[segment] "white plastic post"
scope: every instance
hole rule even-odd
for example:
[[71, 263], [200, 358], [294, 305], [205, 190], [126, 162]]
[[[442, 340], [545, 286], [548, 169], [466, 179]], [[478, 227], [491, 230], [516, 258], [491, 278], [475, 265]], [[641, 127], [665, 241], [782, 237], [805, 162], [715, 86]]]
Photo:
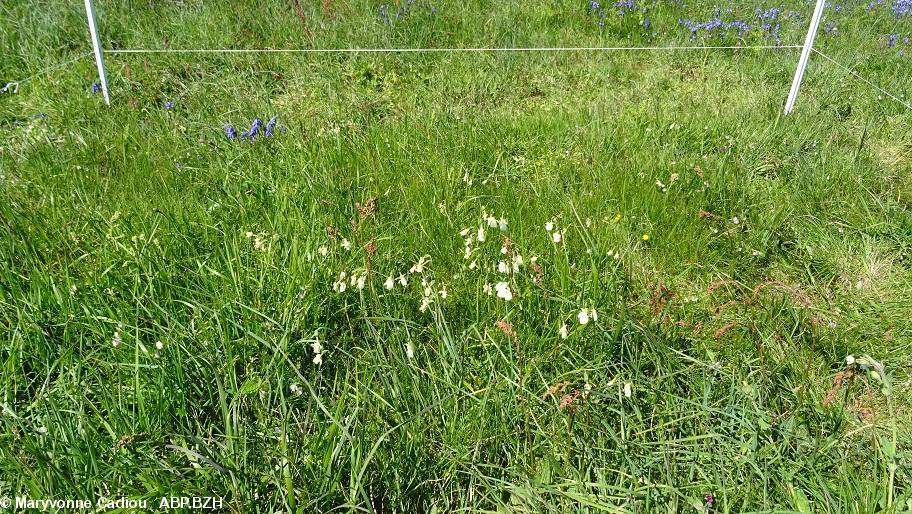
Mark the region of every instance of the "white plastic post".
[[92, 40], [94, 54], [104, 99], [106, 104], [110, 106], [110, 100], [108, 86], [105, 69], [102, 49], [98, 33], [94, 9], [92, 0], [85, 0], [85, 5], [88, 21], [89, 28]]
[[815, 8], [804, 44], [785, 107], [785, 114], [792, 113], [803, 78], [804, 74], [813, 46], [825, 6], [827, 0], [817, 0]]

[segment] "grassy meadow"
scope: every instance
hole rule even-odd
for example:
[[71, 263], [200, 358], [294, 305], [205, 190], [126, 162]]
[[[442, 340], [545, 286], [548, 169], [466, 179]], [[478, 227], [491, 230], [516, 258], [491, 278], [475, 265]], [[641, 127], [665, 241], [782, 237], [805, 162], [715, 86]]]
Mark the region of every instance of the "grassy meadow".
[[[790, 48], [672, 51], [630, 51], [251, 54], [107, 53], [112, 104], [105, 107], [91, 56], [52, 71], [37, 72], [91, 51], [82, 2], [0, 0], [0, 84], [33, 76], [0, 96], [0, 497], [150, 499], [174, 495], [221, 496], [228, 512], [741, 512], [888, 513], [912, 510], [912, 110], [814, 54], [794, 114], [781, 114], [800, 50]], [[585, 0], [488, 1], [354, 0], [233, 2], [96, 0], [106, 49], [283, 48], [435, 48], [561, 46], [799, 45], [803, 42], [813, 2], [675, 0], [597, 5]], [[827, 9], [816, 48], [907, 102], [912, 96], [912, 5], [907, 0], [834, 1]]]

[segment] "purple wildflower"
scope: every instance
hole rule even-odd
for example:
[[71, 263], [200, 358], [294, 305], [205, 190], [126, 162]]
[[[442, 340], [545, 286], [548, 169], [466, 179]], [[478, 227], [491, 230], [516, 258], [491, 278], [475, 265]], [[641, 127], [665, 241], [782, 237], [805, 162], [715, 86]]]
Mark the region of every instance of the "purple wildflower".
[[651, 30], [651, 21], [647, 19], [648, 20], [645, 20], [643, 24], [645, 29], [649, 30], [650, 28]]
[[715, 501], [715, 500], [714, 496], [710, 493], [705, 496], [705, 501], [708, 506], [710, 506], [714, 505]]
[[234, 127], [230, 126], [226, 126], [224, 130], [226, 135], [229, 139], [235, 139], [237, 136], [237, 131]]
[[894, 47], [896, 44], [898, 39], [898, 35], [896, 34], [891, 34], [888, 39], [887, 47], [890, 48]]
[[[262, 121], [259, 117], [255, 118], [251, 127], [250, 131], [246, 132], [245, 134], [252, 142], [258, 134], [261, 126], [262, 126]], [[244, 135], [241, 136], [244, 138]]]
[[90, 89], [91, 94], [97, 94], [101, 89], [100, 85], [97, 83], [93, 83]]
[[265, 130], [265, 138], [271, 138], [273, 134], [273, 131], [277, 122], [277, 116], [273, 116], [266, 125]]
[[171, 100], [164, 102], [164, 107], [167, 111], [168, 110], [172, 109], [174, 105], [173, 101], [169, 101]]

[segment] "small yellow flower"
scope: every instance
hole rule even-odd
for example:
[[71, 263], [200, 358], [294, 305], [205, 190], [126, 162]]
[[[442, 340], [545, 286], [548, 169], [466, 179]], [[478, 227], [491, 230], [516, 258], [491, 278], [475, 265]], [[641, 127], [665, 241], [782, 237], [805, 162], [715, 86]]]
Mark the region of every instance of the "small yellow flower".
[[642, 236], [642, 240], [644, 241], [648, 241], [650, 237], [648, 234], [643, 234]]
[[620, 213], [617, 213], [614, 219], [615, 219], [616, 222], [621, 220], [622, 216]]

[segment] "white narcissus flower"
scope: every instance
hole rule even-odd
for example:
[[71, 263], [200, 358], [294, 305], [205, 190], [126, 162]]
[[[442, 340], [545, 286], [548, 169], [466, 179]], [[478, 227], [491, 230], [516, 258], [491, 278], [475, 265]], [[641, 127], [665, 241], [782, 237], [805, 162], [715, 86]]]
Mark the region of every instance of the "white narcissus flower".
[[585, 325], [589, 323], [590, 319], [589, 313], [587, 309], [584, 308], [579, 311], [578, 316], [578, 320], [581, 325]]
[[394, 288], [395, 282], [392, 276], [389, 276], [384, 283], [384, 287], [388, 290], [390, 290]]
[[486, 238], [484, 227], [485, 226], [481, 225], [478, 230], [478, 232], [476, 238], [479, 242], [483, 242], [487, 239]]
[[426, 265], [427, 265], [430, 256], [425, 255], [420, 258], [410, 269], [410, 273], [423, 273]]
[[499, 230], [502, 231], [506, 231], [508, 227], [508, 223], [506, 219], [507, 218], [502, 217], [499, 221]]
[[318, 365], [322, 363], [322, 346], [318, 338], [317, 339], [315, 333], [315, 340], [311, 343], [311, 347], [315, 355], [313, 359], [313, 363]]
[[623, 393], [626, 398], [631, 398], [632, 394], [632, 385], [630, 382], [626, 382], [628, 383], [625, 383], [623, 389]]
[[498, 264], [498, 271], [501, 273], [507, 273], [509, 270], [508, 266], [504, 261], [500, 261]]
[[343, 238], [341, 242], [341, 246], [346, 250], [351, 250], [352, 244], [351, 246], [351, 242], [346, 238]]
[[559, 329], [559, 334], [562, 340], [563, 339], [567, 339], [569, 334], [568, 331], [568, 327], [566, 323], [562, 323]]
[[155, 344], [155, 348], [158, 350], [162, 350], [163, 348], [163, 343], [159, 340], [157, 340]]
[[494, 286], [495, 290], [498, 297], [506, 301], [509, 301], [513, 299], [513, 294], [507, 282], [499, 282]]
[[357, 287], [359, 290], [363, 290], [365, 286], [366, 279], [366, 275], [360, 275], [357, 280]]
[[489, 295], [493, 293], [493, 289], [491, 285], [491, 284], [486, 282], [483, 286], [483, 292]]
[[408, 285], [408, 281], [407, 277], [403, 274], [399, 274], [401, 275], [398, 278], [399, 283], [403, 286], [407, 286]]
[[555, 243], [559, 243], [561, 242], [563, 237], [561, 232], [554, 232], [550, 235], [552, 235], [552, 241]]
[[406, 356], [411, 360], [414, 356], [414, 349], [412, 344], [410, 343], [406, 343], [405, 348], [406, 352]]
[[551, 232], [554, 230], [554, 223], [550, 221], [546, 223], [545, 226], [546, 231]]

